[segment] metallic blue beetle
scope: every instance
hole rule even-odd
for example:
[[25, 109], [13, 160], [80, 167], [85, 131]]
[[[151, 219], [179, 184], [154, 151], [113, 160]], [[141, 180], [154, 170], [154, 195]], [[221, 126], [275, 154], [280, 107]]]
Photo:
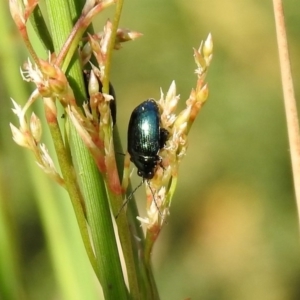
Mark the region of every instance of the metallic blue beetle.
[[157, 103], [152, 99], [148, 99], [135, 108], [131, 116], [128, 129], [128, 151], [131, 157], [131, 161], [134, 163], [138, 170], [138, 175], [147, 180], [152, 179], [154, 176], [157, 165], [162, 161], [158, 154], [159, 150], [163, 148], [168, 137], [168, 131], [160, 127], [160, 112]]

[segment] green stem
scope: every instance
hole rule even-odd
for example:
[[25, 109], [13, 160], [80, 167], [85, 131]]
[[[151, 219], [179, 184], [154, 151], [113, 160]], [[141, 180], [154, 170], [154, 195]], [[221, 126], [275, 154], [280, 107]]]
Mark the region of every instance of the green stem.
[[111, 36], [108, 47], [107, 55], [105, 65], [105, 69], [103, 81], [102, 83], [103, 85], [102, 93], [109, 93], [109, 82], [111, 65], [113, 49], [114, 49], [116, 36], [118, 27], [123, 5], [123, 0], [117, 0], [116, 9], [116, 11], [114, 17], [112, 29]]
[[153, 274], [151, 263], [151, 254], [153, 247], [155, 241], [159, 232], [158, 230], [158, 233], [155, 229], [153, 230], [147, 230], [145, 242], [144, 255], [144, 264], [146, 269], [146, 273], [151, 292], [151, 297], [148, 299], [153, 299], [158, 300], [160, 299], [157, 288], [155, 280]]
[[40, 66], [40, 62], [38, 57], [34, 49], [33, 48], [28, 36], [27, 28], [25, 27], [21, 29], [20, 28], [20, 32], [22, 36], [23, 40], [28, 51], [34, 61], [39, 68]]
[[[82, 140], [78, 135], [74, 128], [71, 131], [71, 142], [74, 146], [73, 153], [79, 163], [77, 167], [77, 174], [80, 174], [80, 178], [83, 188], [84, 198], [89, 200], [86, 201], [88, 220], [91, 230], [91, 234], [93, 238], [98, 267], [100, 271], [100, 280], [104, 294], [107, 299], [127, 299], [127, 294], [120, 263], [119, 256], [113, 229], [109, 205], [107, 198], [105, 185], [101, 176], [90, 154], [86, 148], [81, 148]], [[95, 178], [97, 178], [97, 183], [95, 186]]]
[[60, 129], [57, 122], [50, 122], [48, 123], [50, 131], [54, 144], [60, 166], [65, 183], [66, 188], [70, 197], [79, 227], [83, 242], [88, 255], [90, 261], [94, 270], [99, 278], [99, 274], [97, 271], [97, 266], [93, 250], [91, 244], [89, 236], [83, 208], [82, 203], [82, 198], [80, 190], [78, 186], [77, 181], [74, 175], [74, 171], [71, 159], [64, 145]]
[[[141, 290], [144, 284], [143, 278], [140, 267], [139, 254], [142, 248], [144, 240], [143, 230], [136, 218], [138, 212], [134, 198], [129, 204], [128, 211], [130, 216], [127, 220], [125, 210], [117, 219], [118, 232], [126, 266], [131, 294], [132, 299], [139, 299], [139, 295], [147, 295]], [[123, 156], [118, 153], [124, 153], [120, 140], [117, 124], [115, 124], [113, 132], [114, 146], [117, 154], [116, 157], [119, 178], [123, 177], [124, 156]], [[114, 216], [118, 214], [123, 202], [123, 199], [115, 199], [112, 195], [110, 198]]]
[[[129, 226], [128, 221], [124, 213], [119, 216], [117, 220], [118, 232], [121, 245], [124, 257], [127, 272], [131, 298], [134, 299], [140, 299], [140, 291], [139, 287], [137, 273], [138, 275], [138, 269], [135, 262], [135, 258], [133, 250], [133, 245], [131, 237], [131, 234], [129, 230]], [[122, 198], [121, 201], [117, 201], [114, 199], [112, 194], [110, 198], [112, 203], [122, 203]], [[114, 216], [118, 210], [120, 206], [120, 204], [117, 208], [113, 209]]]

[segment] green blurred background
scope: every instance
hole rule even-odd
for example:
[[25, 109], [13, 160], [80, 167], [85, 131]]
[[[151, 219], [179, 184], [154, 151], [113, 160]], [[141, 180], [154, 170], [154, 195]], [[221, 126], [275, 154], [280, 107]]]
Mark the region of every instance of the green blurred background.
[[[160, 98], [160, 87], [166, 93], [172, 80], [176, 81], [177, 91], [181, 96], [181, 109], [195, 83], [193, 50], [211, 31], [214, 42], [214, 57], [207, 79], [210, 90], [209, 98], [189, 134], [189, 148], [180, 168], [179, 180], [168, 223], [160, 236], [153, 254], [155, 276], [162, 299], [202, 299], [215, 300], [240, 299], [244, 300], [261, 299], [269, 300], [300, 299], [300, 257], [299, 236], [284, 112], [274, 24], [272, 1], [233, 1], [165, 0], [126, 0], [120, 25], [143, 33], [142, 38], [124, 45], [122, 50], [114, 53], [112, 79], [117, 94], [118, 108], [117, 120], [124, 148], [128, 121], [133, 108], [149, 97]], [[100, 290], [87, 263], [66, 194], [48, 180], [35, 164], [31, 155], [13, 143], [9, 127], [9, 122], [18, 123], [11, 110], [10, 96], [20, 103], [26, 99], [20, 99], [19, 92], [30, 93], [30, 86], [15, 86], [20, 77], [18, 68], [28, 57], [14, 25], [10, 23], [6, 1], [1, 0], [5, 17], [2, 28], [2, 45], [0, 51], [1, 80], [0, 85], [0, 220], [0, 259], [1, 272], [0, 299], [74, 299], [97, 299]], [[300, 72], [300, 32], [299, 3], [294, 0], [284, 4], [296, 95], [299, 95], [298, 79]], [[51, 236], [57, 241], [56, 249], [62, 252], [63, 264], [67, 263], [75, 270], [67, 275], [61, 261], [53, 255], [55, 246], [48, 247]], [[64, 217], [64, 223], [57, 219], [57, 228], [47, 229], [47, 221], [52, 208]], [[83, 295], [66, 291], [63, 282], [67, 278], [80, 283]], [[95, 28], [100, 31], [107, 16], [111, 16], [112, 9], [95, 21]], [[15, 279], [17, 295], [10, 295], [11, 284], [10, 273], [19, 274]], [[138, 206], [145, 206], [143, 190], [137, 192]], [[5, 46], [5, 40], [14, 45], [11, 49]], [[134, 185], [141, 180], [135, 174]], [[64, 249], [65, 242], [73, 247]], [[10, 71], [12, 79], [6, 79]], [[14, 263], [10, 266], [10, 254]], [[9, 247], [16, 244], [12, 252]], [[45, 51], [40, 51], [45, 58]]]

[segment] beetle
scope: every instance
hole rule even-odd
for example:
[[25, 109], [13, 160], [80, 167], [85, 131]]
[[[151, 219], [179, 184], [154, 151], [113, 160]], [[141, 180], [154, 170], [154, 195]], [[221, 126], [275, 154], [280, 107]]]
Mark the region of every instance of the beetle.
[[168, 136], [168, 131], [161, 127], [159, 107], [154, 99], [148, 99], [136, 107], [133, 111], [130, 118], [128, 129], [128, 152], [130, 155], [130, 160], [134, 163], [137, 168], [137, 174], [148, 181], [154, 177], [156, 167], [161, 162], [161, 158], [157, 153], [165, 146]]
[[128, 129], [128, 148], [127, 150], [130, 155], [130, 160], [134, 163], [137, 168], [137, 173], [143, 180], [131, 193], [127, 199], [123, 203], [119, 211], [115, 217], [117, 219], [122, 210], [134, 193], [143, 183], [146, 180], [153, 196], [157, 208], [159, 212], [158, 206], [155, 200], [153, 192], [149, 182], [154, 176], [157, 165], [161, 163], [161, 158], [158, 154], [160, 150], [164, 147], [168, 138], [169, 134], [167, 130], [161, 127], [159, 107], [154, 99], [148, 99], [136, 107], [133, 111], [130, 118]]

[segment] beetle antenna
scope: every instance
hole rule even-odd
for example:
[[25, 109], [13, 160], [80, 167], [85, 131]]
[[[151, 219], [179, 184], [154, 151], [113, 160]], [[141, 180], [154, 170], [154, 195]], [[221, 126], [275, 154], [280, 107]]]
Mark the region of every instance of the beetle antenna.
[[142, 180], [140, 184], [132, 191], [126, 199], [124, 199], [123, 203], [116, 216], [115, 217], [116, 220], [123, 209], [127, 204], [129, 201], [133, 196], [133, 195], [138, 188], [141, 187], [142, 183], [143, 185], [144, 180]]
[[[129, 195], [123, 202], [123, 203], [116, 216], [115, 217], [116, 220], [120, 214], [129, 201], [131, 198], [132, 200], [133, 194], [137, 191], [135, 190], [139, 189], [144, 182], [145, 180], [143, 179], [140, 183]], [[155, 196], [155, 194], [150, 184], [150, 181], [148, 180], [146, 180], [148, 186], [151, 192], [153, 199], [154, 202], [159, 214], [162, 219], [164, 218], [160, 210], [157, 202]]]
[[162, 219], [164, 218], [159, 208], [156, 200], [155, 195], [152, 188], [151, 187], [149, 180], [147, 180], [147, 183], [152, 195], [153, 199], [154, 202], [159, 214]]

